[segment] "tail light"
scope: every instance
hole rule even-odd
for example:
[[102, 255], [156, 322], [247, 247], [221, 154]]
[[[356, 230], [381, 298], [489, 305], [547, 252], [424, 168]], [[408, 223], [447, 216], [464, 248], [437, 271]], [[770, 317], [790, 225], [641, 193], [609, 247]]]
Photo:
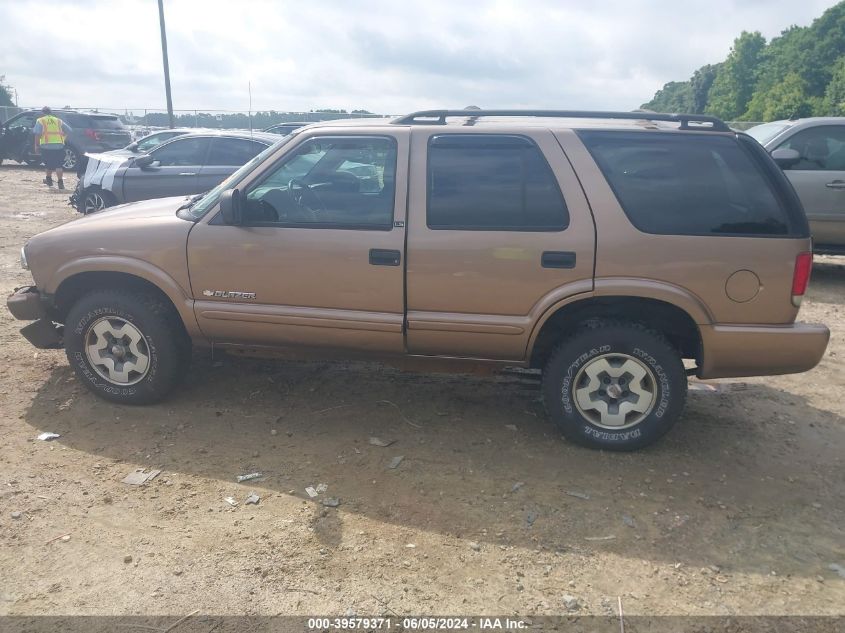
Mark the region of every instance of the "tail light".
[[97, 131], [91, 128], [86, 128], [84, 131], [85, 136], [86, 136], [94, 140], [99, 141], [100, 137]]
[[812, 252], [804, 252], [796, 255], [792, 285], [792, 304], [797, 307], [800, 306], [802, 298], [806, 291], [809, 281], [812, 268], [813, 258]]

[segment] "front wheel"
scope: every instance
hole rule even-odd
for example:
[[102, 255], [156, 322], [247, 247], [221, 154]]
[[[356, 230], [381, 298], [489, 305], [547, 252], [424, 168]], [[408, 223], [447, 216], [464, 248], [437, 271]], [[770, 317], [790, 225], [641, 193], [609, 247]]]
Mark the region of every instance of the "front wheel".
[[92, 213], [103, 210], [107, 207], [114, 205], [116, 201], [113, 195], [109, 192], [99, 189], [88, 189], [82, 193], [80, 204], [82, 213], [86, 215]]
[[68, 360], [80, 380], [94, 393], [104, 399], [123, 404], [144, 404], [156, 402], [164, 398], [176, 385], [185, 372], [190, 359], [190, 341], [173, 307], [153, 295], [121, 291], [103, 290], [92, 292], [82, 297], [72, 308], [67, 316], [64, 331], [65, 347]]
[[548, 414], [567, 438], [586, 447], [619, 451], [635, 450], [653, 443], [665, 434], [677, 421], [685, 404], [687, 385], [685, 370], [680, 355], [660, 334], [633, 323], [605, 322], [584, 327], [560, 345], [550, 358], [544, 371], [543, 392]]

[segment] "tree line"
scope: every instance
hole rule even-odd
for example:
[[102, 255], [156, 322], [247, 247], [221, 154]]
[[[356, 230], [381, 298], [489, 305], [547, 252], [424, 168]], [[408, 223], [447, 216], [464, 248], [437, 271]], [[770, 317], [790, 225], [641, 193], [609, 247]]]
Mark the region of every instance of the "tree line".
[[845, 116], [845, 0], [827, 10], [808, 27], [791, 26], [769, 42], [758, 32], [743, 32], [735, 40], [727, 58], [717, 64], [707, 64], [696, 70], [689, 80], [668, 82], [641, 108], [661, 112], [684, 112], [714, 115], [726, 120], [766, 121], [811, 116]]
[[[182, 113], [174, 115], [174, 122], [177, 127], [198, 127], [228, 129], [262, 129], [278, 123], [289, 122], [306, 122], [358, 117], [371, 117], [378, 116], [366, 110], [318, 109], [303, 113], [278, 112], [273, 110], [254, 112], [250, 115], [246, 113], [228, 113], [220, 114], [199, 112], [195, 113]], [[121, 117], [125, 122], [156, 127], [168, 127], [169, 121], [167, 112], [153, 112], [140, 117]]]

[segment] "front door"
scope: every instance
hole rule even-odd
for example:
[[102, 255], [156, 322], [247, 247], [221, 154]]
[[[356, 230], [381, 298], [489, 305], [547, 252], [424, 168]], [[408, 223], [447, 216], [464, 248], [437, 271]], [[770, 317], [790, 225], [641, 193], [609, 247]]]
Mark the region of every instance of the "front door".
[[809, 221], [815, 246], [830, 244], [839, 245], [845, 244], [845, 125], [824, 125], [802, 129], [778, 147], [797, 150], [801, 156], [798, 162], [783, 169], [799, 196]]
[[2, 151], [0, 157], [21, 161], [28, 160], [33, 161], [39, 159], [34, 153], [34, 146], [37, 141], [33, 135], [33, 128], [39, 115], [32, 113], [22, 113], [6, 122], [3, 127], [2, 144]]
[[403, 262], [408, 132], [400, 128], [389, 133], [302, 136], [277, 162], [249, 178], [239, 188], [244, 200], [244, 220], [241, 226], [225, 226], [215, 209], [191, 230], [188, 245], [189, 268], [197, 318], [203, 332], [217, 344], [324, 347], [402, 353], [403, 347], [404, 287]]
[[174, 139], [152, 150], [150, 154], [155, 160], [151, 165], [142, 168], [132, 164], [126, 170], [123, 176], [123, 201], [127, 202], [157, 198], [195, 194], [201, 191], [198, 185], [198, 174], [206, 159], [211, 141], [210, 137], [182, 136]]
[[592, 289], [595, 243], [593, 220], [583, 192], [561, 148], [550, 131], [538, 128], [530, 132], [498, 133], [413, 130], [412, 143], [407, 276], [407, 346], [411, 354], [444, 355], [518, 361], [524, 358], [532, 325], [553, 302]]

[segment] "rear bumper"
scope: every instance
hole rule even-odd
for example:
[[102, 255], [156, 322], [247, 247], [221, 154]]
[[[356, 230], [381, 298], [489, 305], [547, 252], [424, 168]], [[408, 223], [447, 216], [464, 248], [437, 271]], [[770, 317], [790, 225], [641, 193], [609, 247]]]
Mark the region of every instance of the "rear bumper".
[[738, 326], [722, 325], [700, 326], [702, 340], [703, 356], [698, 376], [704, 379], [800, 373], [811, 369], [819, 363], [827, 347], [830, 334], [826, 326], [815, 324], [796, 323], [788, 326]]
[[24, 287], [16, 290], [7, 300], [7, 307], [11, 313], [17, 320], [34, 321], [21, 329], [21, 333], [31, 344], [40, 349], [54, 349], [62, 347], [62, 326], [55, 324], [50, 318], [47, 311], [48, 303], [43, 295], [34, 287]]

